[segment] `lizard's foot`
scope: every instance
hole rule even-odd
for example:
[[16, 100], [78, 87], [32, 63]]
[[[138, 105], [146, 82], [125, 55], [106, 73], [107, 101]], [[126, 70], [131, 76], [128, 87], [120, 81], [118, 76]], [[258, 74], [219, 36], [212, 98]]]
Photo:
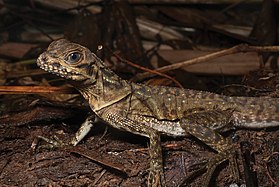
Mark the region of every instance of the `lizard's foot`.
[[213, 159], [209, 160], [208, 165], [207, 163], [206, 168], [207, 170], [205, 174], [206, 178], [203, 184], [203, 186], [209, 186], [210, 181], [215, 170], [217, 166], [221, 164], [223, 162], [227, 160], [229, 161], [229, 166], [231, 170], [232, 176], [232, 182], [234, 182], [238, 183], [240, 178], [239, 176], [239, 172], [236, 160], [236, 156], [234, 152], [233, 154], [230, 154], [228, 158], [228, 154], [219, 154], [215, 157]]
[[[202, 161], [202, 162], [194, 164], [190, 166], [189, 170], [191, 173], [185, 178], [184, 179], [180, 184], [180, 185], [177, 186], [181, 187], [185, 187], [189, 186], [189, 185], [193, 180], [202, 175], [207, 171], [207, 165], [208, 161]], [[203, 187], [205, 187], [204, 185]]]
[[148, 187], [162, 187], [166, 186], [164, 174], [164, 172], [160, 170], [156, 170], [158, 171], [151, 171], [149, 172], [148, 181]]
[[197, 172], [199, 170], [201, 171], [205, 169], [205, 171], [203, 173], [206, 171], [206, 164], [208, 163], [208, 159], [202, 159], [204, 160], [197, 162], [199, 163], [195, 163], [189, 166], [189, 172]]
[[66, 142], [61, 140], [56, 136], [54, 134], [53, 139], [44, 137], [42, 136], [38, 136], [36, 137], [48, 143], [47, 145], [42, 146], [40, 147], [50, 148], [50, 149], [62, 147], [66, 146], [71, 144], [71, 142]]
[[95, 116], [94, 115], [90, 115], [81, 125], [81, 126], [78, 131], [77, 131], [72, 139], [67, 141], [61, 141], [58, 137], [54, 136], [53, 135], [53, 139], [47, 138], [42, 136], [38, 136], [38, 138], [43, 140], [49, 144], [50, 145], [44, 147], [50, 148], [54, 148], [63, 147], [68, 145], [72, 145], [75, 146], [86, 136], [93, 126], [93, 123], [97, 120]]
[[[181, 186], [186, 186], [197, 177], [203, 174], [204, 177], [205, 175], [205, 180], [203, 180], [202, 185], [200, 185], [204, 187], [209, 186], [212, 176], [217, 166], [221, 164], [223, 162], [227, 160], [229, 160], [229, 166], [231, 170], [233, 178], [232, 181], [235, 182], [239, 182], [239, 173], [236, 161], [235, 154], [231, 154], [228, 159], [228, 157], [227, 154], [220, 154], [222, 153], [218, 154], [213, 158], [211, 159], [206, 163], [203, 162], [198, 164], [195, 164], [194, 167], [197, 168], [195, 171], [188, 176], [187, 177], [183, 182]], [[197, 166], [200, 166], [198, 169]]]

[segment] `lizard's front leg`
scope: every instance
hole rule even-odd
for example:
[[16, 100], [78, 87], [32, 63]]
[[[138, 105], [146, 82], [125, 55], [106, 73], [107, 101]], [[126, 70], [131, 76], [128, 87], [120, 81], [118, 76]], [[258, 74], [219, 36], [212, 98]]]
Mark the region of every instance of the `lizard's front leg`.
[[159, 132], [158, 132], [154, 130], [150, 130], [149, 132], [150, 144], [149, 150], [150, 160], [150, 171], [148, 179], [148, 186], [156, 187], [159, 186], [165, 186], [165, 179], [164, 175], [163, 166], [162, 152], [160, 136]]
[[181, 119], [181, 127], [188, 133], [197, 138], [218, 152], [218, 154], [213, 158], [209, 160], [205, 168], [206, 172], [205, 174], [206, 178], [204, 181], [202, 186], [208, 186], [210, 182], [213, 173], [218, 165], [227, 160], [229, 160], [229, 162], [235, 182], [238, 182], [239, 178], [239, 174], [235, 156], [236, 156], [236, 152], [234, 150], [230, 140], [225, 138], [215, 130], [211, 128], [216, 124], [229, 123], [230, 119], [231, 110], [223, 110], [215, 111], [205, 111], [186, 116], [185, 118]]
[[135, 121], [128, 118], [126, 115], [119, 111], [111, 110], [105, 110], [100, 114], [104, 120], [113, 126], [119, 129], [123, 129], [130, 132], [144, 136], [148, 137], [150, 140], [149, 155], [150, 153], [150, 170], [148, 180], [148, 186], [151, 187], [161, 187], [166, 186], [166, 185], [163, 168], [162, 150], [161, 146], [160, 133], [156, 130], [143, 124], [139, 121]]
[[87, 117], [87, 119], [83, 122], [78, 130], [75, 134], [73, 138], [65, 142], [62, 141], [57, 138], [53, 139], [48, 138], [41, 136], [39, 136], [37, 137], [45, 141], [51, 145], [51, 147], [62, 147], [67, 145], [71, 145], [76, 146], [90, 131], [93, 126], [93, 123], [95, 123], [97, 119], [95, 115], [90, 115], [92, 116]]
[[70, 144], [76, 146], [90, 131], [93, 126], [93, 123], [95, 123], [97, 119], [98, 118], [94, 115], [92, 115], [88, 117], [87, 118], [82, 124], [78, 130], [75, 134], [75, 135], [69, 143]]

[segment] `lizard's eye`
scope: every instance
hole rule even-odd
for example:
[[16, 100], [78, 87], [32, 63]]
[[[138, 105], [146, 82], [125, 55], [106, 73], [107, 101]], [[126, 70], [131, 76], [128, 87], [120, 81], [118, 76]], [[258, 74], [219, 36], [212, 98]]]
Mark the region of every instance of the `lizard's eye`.
[[71, 53], [67, 56], [65, 60], [70, 64], [71, 64], [75, 63], [79, 61], [81, 57], [81, 54], [77, 52], [72, 52], [74, 53]]

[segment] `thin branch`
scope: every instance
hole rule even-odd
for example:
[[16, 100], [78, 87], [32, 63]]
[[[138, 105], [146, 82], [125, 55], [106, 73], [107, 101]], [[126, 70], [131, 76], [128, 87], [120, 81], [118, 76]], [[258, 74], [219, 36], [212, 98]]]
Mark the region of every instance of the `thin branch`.
[[166, 74], [159, 72], [155, 70], [153, 70], [140, 66], [128, 60], [124, 59], [118, 55], [114, 53], [112, 54], [121, 61], [131, 66], [142, 70], [148, 73], [158, 75], [166, 78], [169, 79], [175, 83], [178, 87], [183, 88], [183, 86], [176, 80], [172, 77]]
[[69, 94], [77, 94], [77, 92], [75, 89], [68, 87], [63, 87], [45, 86], [0, 86], [0, 94], [30, 94], [47, 93], [52, 93]]
[[[191, 65], [205, 62], [224, 56], [242, 52], [256, 52], [260, 53], [265, 52], [279, 52], [279, 46], [250, 46], [246, 44], [241, 44], [230, 48], [219, 51], [206, 55], [192, 59], [173, 64], [161, 67], [157, 69], [155, 69], [155, 71], [160, 72], [166, 72], [172, 70], [179, 69], [179, 68]], [[155, 75], [149, 72], [144, 72], [146, 73], [140, 73], [135, 76], [132, 80], [135, 81], [143, 80], [144, 79], [152, 76]]]

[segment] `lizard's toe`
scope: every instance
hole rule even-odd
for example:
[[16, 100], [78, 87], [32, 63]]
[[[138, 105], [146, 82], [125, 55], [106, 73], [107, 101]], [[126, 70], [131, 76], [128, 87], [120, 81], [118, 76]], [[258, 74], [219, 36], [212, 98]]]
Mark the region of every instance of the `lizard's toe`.
[[48, 144], [44, 145], [41, 145], [40, 147], [52, 149], [57, 148], [64, 147], [70, 144], [69, 142], [65, 142], [61, 140], [56, 136], [54, 134], [53, 139], [51, 138], [47, 138], [43, 136], [37, 136], [37, 138], [42, 140], [46, 142]]

